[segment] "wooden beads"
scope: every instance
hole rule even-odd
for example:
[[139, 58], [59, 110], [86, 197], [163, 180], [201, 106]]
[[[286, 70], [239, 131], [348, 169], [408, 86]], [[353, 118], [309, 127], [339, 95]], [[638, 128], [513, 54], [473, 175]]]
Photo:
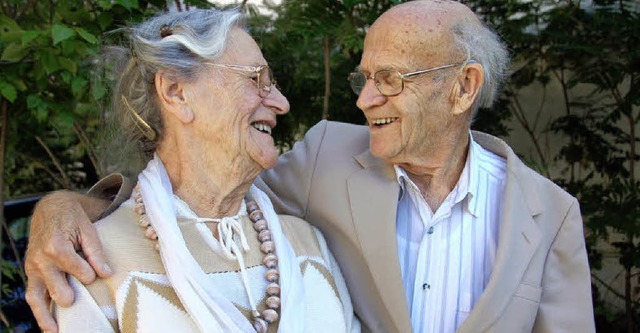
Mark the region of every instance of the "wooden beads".
[[249, 217], [253, 224], [253, 228], [258, 232], [258, 239], [260, 242], [260, 249], [265, 255], [263, 258], [263, 263], [267, 270], [265, 274], [265, 278], [269, 283], [266, 289], [267, 296], [265, 303], [268, 309], [264, 310], [261, 316], [254, 313], [254, 327], [257, 332], [266, 332], [268, 325], [278, 320], [279, 316], [276, 310], [280, 307], [281, 302], [280, 297], [279, 272], [277, 268], [278, 259], [275, 253], [275, 243], [272, 238], [272, 233], [268, 229], [268, 224], [255, 201], [251, 201], [246, 204]]
[[[152, 240], [157, 240], [158, 238], [157, 234], [154, 229], [150, 224], [149, 218], [146, 214], [146, 211], [142, 197], [138, 186], [136, 186], [133, 193], [135, 206], [134, 208], [135, 212], [139, 215], [138, 225], [144, 229], [145, 238], [146, 237]], [[157, 243], [155, 246], [156, 250], [159, 248]]]

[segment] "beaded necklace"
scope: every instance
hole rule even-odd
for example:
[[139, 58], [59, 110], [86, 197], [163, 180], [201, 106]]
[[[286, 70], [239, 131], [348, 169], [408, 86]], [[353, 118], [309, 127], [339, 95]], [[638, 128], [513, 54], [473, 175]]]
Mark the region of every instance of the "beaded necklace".
[[[280, 306], [280, 297], [279, 272], [277, 268], [278, 259], [275, 253], [275, 244], [272, 239], [272, 233], [268, 228], [268, 224], [264, 217], [264, 215], [255, 201], [249, 201], [246, 205], [246, 209], [254, 228], [258, 233], [257, 237], [260, 243], [260, 250], [264, 253], [263, 264], [267, 269], [265, 276], [268, 283], [266, 290], [267, 297], [265, 301], [267, 309], [260, 313], [256, 308], [252, 303], [253, 328], [259, 333], [267, 332], [268, 325], [277, 321], [279, 317], [277, 310]], [[135, 207], [135, 211], [139, 216], [139, 222], [140, 227], [144, 228], [144, 233], [146, 237], [152, 240], [157, 240], [158, 236], [150, 222], [146, 212], [140, 189], [137, 185], [133, 191]], [[159, 245], [156, 241], [155, 246], [156, 250], [159, 250]]]

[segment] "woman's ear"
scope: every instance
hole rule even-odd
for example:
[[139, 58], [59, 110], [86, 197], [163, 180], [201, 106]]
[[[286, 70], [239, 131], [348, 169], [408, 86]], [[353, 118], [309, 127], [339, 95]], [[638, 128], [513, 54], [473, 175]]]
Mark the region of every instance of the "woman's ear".
[[161, 108], [177, 118], [177, 119], [186, 124], [192, 122], [194, 118], [194, 114], [187, 102], [187, 95], [185, 90], [186, 86], [182, 82], [176, 81], [169, 73], [162, 71], [158, 71], [155, 76], [155, 86], [161, 107]]
[[474, 104], [477, 98], [484, 81], [484, 73], [482, 65], [478, 63], [469, 63], [463, 68], [462, 73], [458, 74], [458, 78], [453, 91], [453, 100], [454, 104], [453, 113], [456, 115], [462, 114], [468, 111], [472, 110]]

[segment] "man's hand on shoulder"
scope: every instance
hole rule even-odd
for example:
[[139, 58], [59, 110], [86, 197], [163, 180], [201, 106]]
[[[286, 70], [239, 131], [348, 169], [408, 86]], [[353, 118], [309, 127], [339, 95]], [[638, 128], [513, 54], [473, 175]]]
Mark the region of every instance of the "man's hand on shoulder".
[[29, 243], [25, 259], [25, 268], [28, 279], [26, 298], [40, 327], [45, 331], [57, 332], [56, 324], [50, 313], [50, 300], [54, 301], [61, 306], [70, 306], [74, 299], [74, 294], [66, 279], [66, 273], [71, 274], [83, 283], [87, 284], [93, 282], [97, 276], [108, 277], [112, 272], [107, 263], [96, 231], [92, 224], [108, 206], [110, 202], [105, 200], [91, 197], [68, 191], [57, 191], [45, 197], [37, 204], [32, 216]]

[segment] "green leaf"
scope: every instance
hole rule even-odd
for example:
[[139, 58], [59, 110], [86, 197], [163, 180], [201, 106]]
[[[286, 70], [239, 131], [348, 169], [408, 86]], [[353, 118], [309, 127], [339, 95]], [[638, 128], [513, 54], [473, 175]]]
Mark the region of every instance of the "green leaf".
[[59, 60], [59, 58], [52, 52], [40, 52], [41, 60], [45, 70], [48, 74], [50, 74], [60, 69], [61, 67]]
[[65, 112], [63, 111], [55, 117], [55, 121], [58, 126], [63, 126], [68, 128], [72, 127], [75, 120], [75, 118], [72, 112]]
[[0, 94], [10, 102], [13, 103], [17, 97], [17, 91], [15, 87], [7, 82], [3, 81], [0, 81]]
[[32, 95], [34, 94], [27, 96], [27, 108], [30, 109], [34, 109], [43, 105], [44, 103], [44, 101], [37, 95]]
[[68, 39], [75, 36], [76, 34], [74, 30], [70, 28], [63, 25], [57, 24], [52, 27], [52, 30], [53, 44], [56, 45], [60, 42]]
[[137, 0], [116, 0], [115, 3], [119, 4], [128, 9], [131, 9], [139, 7], [138, 2]]
[[96, 108], [94, 103], [78, 103], [75, 108], [75, 112], [79, 117], [83, 118], [87, 117], [88, 118], [84, 124], [89, 128], [93, 126], [97, 127], [101, 124], [95, 121], [96, 116], [95, 115]]
[[46, 122], [48, 118], [48, 114], [46, 106], [42, 108], [38, 108], [34, 110], [35, 115], [38, 122], [42, 123]]
[[98, 3], [98, 4], [103, 10], [107, 10], [111, 9], [112, 5], [113, 5], [111, 1], [109, 0], [99, 0]]
[[79, 56], [81, 58], [86, 56], [89, 51], [88, 48], [89, 44], [81, 40], [67, 40], [60, 43], [58, 47], [62, 52], [63, 56], [70, 58], [78, 59]]
[[14, 78], [11, 79], [11, 84], [19, 91], [25, 91], [27, 88], [25, 83], [24, 80], [20, 79], [18, 79], [14, 77]]
[[13, 62], [22, 60], [28, 53], [28, 50], [20, 44], [16, 43], [10, 43], [5, 49], [0, 57], [0, 60]]
[[23, 37], [24, 31], [22, 30], [11, 30], [7, 32], [2, 34], [2, 40], [8, 43], [11, 42], [17, 42], [21, 41], [22, 35]]
[[9, 42], [15, 42], [20, 39], [20, 37], [22, 34], [22, 30], [18, 24], [13, 20], [3, 15], [0, 15], [0, 41]]
[[27, 106], [29, 110], [31, 110], [32, 114], [35, 115], [37, 121], [41, 123], [46, 121], [48, 117], [47, 107], [47, 103], [37, 95], [29, 95], [27, 98]]
[[41, 35], [41, 31], [25, 31], [22, 36], [21, 39], [22, 45], [24, 46], [36, 38]]
[[[8, 260], [3, 260], [2, 263], [2, 269], [1, 274], [2, 274], [6, 276], [10, 278], [8, 279], [14, 279], [16, 271], [16, 268], [12, 262]], [[8, 284], [3, 284], [2, 287], [3, 293], [3, 297], [5, 294], [7, 295], [11, 293], [11, 291], [7, 292], [8, 288]]]
[[13, 20], [8, 17], [4, 15], [0, 15], [0, 36], [2, 36], [6, 33], [10, 31], [19, 30], [21, 30], [20, 26]]
[[104, 84], [99, 81], [96, 81], [92, 86], [92, 91], [93, 97], [97, 100], [101, 99], [106, 93], [106, 88], [105, 90]]
[[96, 44], [98, 43], [98, 39], [92, 34], [82, 28], [75, 28], [75, 30], [83, 39], [91, 44]]
[[355, 5], [357, 1], [355, 0], [344, 0], [343, 3], [345, 7], [350, 9], [351, 8]]
[[111, 24], [113, 21], [113, 16], [111, 13], [107, 12], [103, 12], [98, 16], [97, 20], [99, 25], [102, 30], [106, 30]]
[[62, 66], [60, 67], [67, 70], [70, 72], [75, 75], [77, 71], [77, 69], [76, 62], [68, 58], [62, 57], [60, 58], [58, 58], [59, 64]]
[[75, 95], [77, 95], [84, 90], [87, 85], [87, 80], [82, 77], [76, 77], [71, 81], [72, 93]]
[[74, 77], [71, 73], [67, 71], [64, 71], [60, 73], [60, 77], [65, 84], [70, 84], [72, 80]]

